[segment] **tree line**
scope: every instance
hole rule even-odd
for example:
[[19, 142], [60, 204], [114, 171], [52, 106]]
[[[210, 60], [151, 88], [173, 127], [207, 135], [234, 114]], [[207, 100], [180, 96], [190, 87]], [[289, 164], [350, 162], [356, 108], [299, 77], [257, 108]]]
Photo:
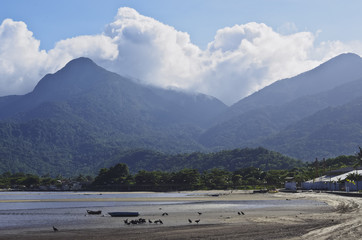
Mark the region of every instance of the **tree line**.
[[[15, 173], [13, 174], [6, 172], [0, 175], [0, 188], [11, 188], [15, 186], [21, 186], [26, 189], [39, 189], [40, 186], [60, 186], [65, 183], [78, 182], [83, 184], [83, 190], [101, 190], [138, 191], [142, 190], [157, 191], [170, 191], [210, 189], [271, 189], [283, 187], [284, 183], [286, 177], [293, 177], [298, 183], [312, 179], [325, 174], [332, 170], [347, 167], [352, 167], [356, 168], [362, 166], [362, 149], [359, 147], [359, 151], [356, 155], [346, 156], [341, 156], [334, 158], [319, 160], [289, 169], [273, 169], [267, 170], [257, 167], [252, 167], [241, 168], [231, 171], [224, 168], [214, 168], [202, 171], [191, 168], [185, 168], [178, 171], [144, 170], [140, 170], [136, 173], [131, 173], [127, 163], [119, 163], [109, 168], [101, 168], [95, 177], [81, 175], [71, 178], [65, 178], [61, 176], [52, 177], [48, 175], [38, 176], [33, 174]], [[360, 176], [351, 177], [351, 179], [359, 180]]]

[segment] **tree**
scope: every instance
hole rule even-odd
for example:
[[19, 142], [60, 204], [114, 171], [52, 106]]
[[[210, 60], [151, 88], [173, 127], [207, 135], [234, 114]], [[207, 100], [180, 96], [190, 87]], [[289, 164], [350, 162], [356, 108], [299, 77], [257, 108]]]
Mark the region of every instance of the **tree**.
[[232, 183], [231, 178], [232, 180], [231, 174], [229, 171], [222, 169], [216, 168], [211, 169], [211, 170], [204, 172], [203, 177], [204, 184], [207, 188], [212, 189], [225, 189], [230, 186], [231, 186]]
[[359, 145], [359, 151], [356, 155], [356, 161], [354, 166], [355, 170], [358, 166], [362, 166], [362, 149]]
[[25, 185], [27, 187], [34, 186], [38, 186], [40, 182], [40, 178], [38, 176], [34, 175], [28, 175], [25, 179], [21, 181], [21, 184]]
[[127, 165], [123, 163], [119, 163], [109, 169], [105, 168], [100, 169], [98, 176], [95, 178], [94, 183], [96, 185], [119, 184], [125, 183], [125, 180], [128, 178], [129, 174], [129, 170]]
[[140, 170], [135, 176], [135, 181], [137, 185], [150, 185], [155, 186], [159, 184], [160, 180], [160, 174], [157, 174], [159, 173], [155, 171], [151, 172], [143, 170]]
[[195, 169], [187, 169], [187, 168], [172, 174], [171, 181], [174, 184], [180, 185], [182, 189], [195, 189], [199, 187], [200, 185], [200, 173]]
[[359, 145], [359, 151], [356, 155], [356, 162], [354, 166], [354, 167], [356, 171], [355, 176], [356, 174], [357, 188], [358, 190], [359, 188], [358, 183], [361, 179], [362, 181], [362, 176], [358, 174], [357, 170], [358, 166], [362, 166], [362, 149]]
[[239, 174], [237, 174], [233, 173], [232, 178], [233, 188], [237, 188], [241, 186], [242, 185], [242, 181], [243, 177]]

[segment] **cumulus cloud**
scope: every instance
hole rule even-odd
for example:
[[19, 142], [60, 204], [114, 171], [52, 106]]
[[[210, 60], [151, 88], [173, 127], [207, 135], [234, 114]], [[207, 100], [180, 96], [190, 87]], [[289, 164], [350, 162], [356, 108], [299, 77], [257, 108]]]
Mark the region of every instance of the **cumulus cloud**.
[[27, 91], [35, 85], [41, 75], [43, 62], [46, 60], [46, 51], [39, 51], [40, 42], [33, 37], [33, 33], [27, 29], [25, 22], [15, 22], [10, 19], [5, 19], [0, 26], [0, 95], [23, 93]]
[[114, 43], [118, 45], [119, 57], [105, 66], [120, 74], [136, 78], [145, 83], [165, 87], [190, 88], [193, 84], [202, 67], [200, 55], [202, 54], [201, 50], [196, 46], [190, 42], [190, 36], [186, 33], [178, 31], [172, 27], [162, 23], [152, 18], [140, 15], [138, 12], [130, 8], [120, 8], [114, 21], [107, 26], [104, 34], [112, 38]]
[[113, 21], [106, 26], [104, 32], [97, 35], [78, 36], [60, 41], [48, 52], [39, 49], [39, 40], [35, 39], [24, 22], [17, 22], [10, 19], [4, 20], [0, 26], [0, 95], [21, 94], [31, 91], [39, 79], [47, 73], [57, 71], [73, 58], [83, 56], [92, 58], [95, 62], [110, 70], [137, 80], [143, 83], [163, 87], [169, 87], [195, 91], [213, 95], [226, 103], [231, 104], [279, 79], [290, 77], [310, 69], [327, 60], [343, 52], [354, 52], [362, 55], [362, 43], [357, 41], [348, 43], [337, 41], [323, 42], [316, 46], [315, 41], [317, 35], [309, 32], [298, 32], [293, 24], [289, 23], [288, 31], [275, 31], [265, 24], [254, 22], [227, 27], [218, 30], [206, 50], [202, 50], [191, 42], [189, 34], [177, 30], [173, 27], [146, 16], [139, 14], [136, 10], [129, 8], [120, 8]]
[[260, 89], [279, 79], [292, 76], [316, 66], [321, 62], [310, 59], [309, 52], [313, 49], [314, 35], [307, 32], [302, 32], [289, 35], [283, 35], [279, 34], [265, 24], [253, 23], [249, 23], [244, 25], [237, 25], [218, 30], [213, 42], [209, 43], [208, 48], [208, 54], [214, 63], [209, 72], [205, 73], [204, 79], [211, 82], [204, 85], [205, 90], [213, 95], [221, 98], [226, 102], [231, 103]]
[[34, 38], [32, 32], [28, 30], [26, 24], [20, 21], [14, 21], [10, 19], [5, 19], [0, 26], [0, 96], [15, 94], [23, 94], [31, 91], [37, 83], [45, 74], [58, 70], [65, 65], [68, 61], [81, 56], [89, 57], [97, 61], [101, 61], [105, 59], [109, 61], [115, 60], [118, 55], [117, 47], [109, 37], [103, 35], [89, 36], [79, 36], [74, 38], [63, 40], [58, 42], [53, 49], [48, 52], [39, 49], [40, 41]]
[[55, 47], [48, 52], [47, 68], [56, 70], [63, 66], [72, 59], [80, 57], [87, 57], [97, 62], [101, 62], [104, 60], [111, 61], [115, 60], [118, 56], [118, 52], [117, 45], [113, 43], [112, 39], [106, 36], [102, 35], [97, 35], [93, 36], [80, 36], [60, 41], [56, 43]]

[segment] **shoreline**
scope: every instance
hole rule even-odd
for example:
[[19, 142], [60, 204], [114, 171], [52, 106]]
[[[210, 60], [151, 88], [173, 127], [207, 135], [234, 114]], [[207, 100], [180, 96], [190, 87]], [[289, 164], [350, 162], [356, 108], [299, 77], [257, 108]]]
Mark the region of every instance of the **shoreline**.
[[[23, 239], [27, 240], [40, 239], [107, 239], [111, 240], [116, 239], [188, 239], [193, 238], [232, 239], [336, 239], [337, 233], [345, 239], [350, 239], [351, 231], [346, 227], [351, 225], [358, 229], [362, 219], [357, 212], [362, 205], [362, 199], [321, 193], [283, 193], [261, 194], [246, 194], [235, 191], [229, 194], [217, 197], [207, 196], [193, 198], [193, 202], [197, 199], [211, 203], [219, 201], [230, 202], [248, 200], [283, 200], [287, 201], [302, 200], [311, 200], [323, 203], [311, 208], [298, 206], [278, 208], [271, 207], [259, 209], [243, 209], [245, 216], [238, 215], [234, 210], [222, 211], [214, 209], [206, 209], [202, 215], [197, 215], [193, 205], [181, 205], [177, 206], [167, 205], [162, 205], [162, 211], [158, 209], [146, 212], [143, 218], [152, 220], [162, 218], [164, 225], [149, 224], [128, 226], [123, 223], [124, 218], [114, 218], [106, 217], [101, 219], [112, 224], [100, 227], [96, 223], [80, 227], [76, 226], [59, 226], [59, 232], [53, 232], [51, 226], [26, 229], [17, 229], [1, 230], [0, 239]], [[162, 217], [160, 213], [167, 210], [170, 216]], [[184, 197], [177, 199], [181, 202], [186, 201]], [[192, 219], [193, 223], [189, 224], [186, 219]], [[196, 218], [201, 220], [199, 224], [195, 223]], [[215, 192], [205, 191], [206, 194]], [[203, 203], [199, 203], [201, 208]], [[350, 218], [354, 219], [352, 223]]]

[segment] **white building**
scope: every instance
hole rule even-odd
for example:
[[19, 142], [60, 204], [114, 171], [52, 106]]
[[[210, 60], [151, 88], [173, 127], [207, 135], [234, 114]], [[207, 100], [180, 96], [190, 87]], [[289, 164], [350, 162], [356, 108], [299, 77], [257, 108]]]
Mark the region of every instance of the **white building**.
[[308, 190], [312, 189], [313, 190], [318, 190], [341, 191], [355, 191], [362, 190], [362, 181], [356, 182], [348, 180], [347, 177], [350, 174], [355, 174], [362, 175], [362, 170], [350, 170], [353, 168], [345, 168], [333, 171], [332, 171], [323, 176], [307, 181], [302, 183], [302, 189]]
[[285, 180], [285, 189], [288, 190], [295, 191], [297, 190], [296, 183], [294, 179], [294, 177], [286, 177]]

